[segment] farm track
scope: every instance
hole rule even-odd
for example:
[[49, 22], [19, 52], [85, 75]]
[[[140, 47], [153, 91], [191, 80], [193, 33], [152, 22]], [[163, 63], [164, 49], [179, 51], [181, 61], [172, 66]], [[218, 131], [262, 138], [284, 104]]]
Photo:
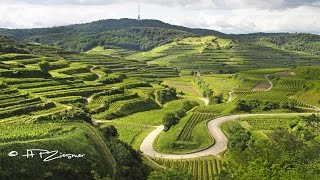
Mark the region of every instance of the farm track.
[[[99, 74], [94, 72], [94, 69], [98, 67], [99, 66], [94, 66], [90, 68], [90, 72], [95, 73], [98, 77], [99, 78], [95, 80], [98, 80], [102, 78], [102, 75]], [[91, 97], [91, 96], [87, 97], [86, 98], [87, 103], [85, 105], [89, 104], [92, 100]]]
[[279, 113], [275, 114], [248, 114], [232, 115], [221, 117], [208, 121], [207, 128], [212, 137], [215, 141], [214, 145], [204, 150], [192, 153], [184, 154], [176, 155], [178, 154], [165, 154], [157, 152], [153, 147], [154, 142], [159, 134], [164, 130], [164, 126], [159, 126], [146, 137], [143, 141], [140, 147], [140, 151], [146, 155], [153, 157], [168, 159], [186, 159], [195, 158], [213, 155], [218, 157], [220, 153], [224, 152], [227, 148], [228, 139], [227, 138], [220, 128], [223, 123], [243, 117], [262, 116], [275, 116], [298, 115], [308, 115], [313, 113]]
[[98, 67], [99, 66], [94, 66], [90, 68], [90, 72], [95, 73], [98, 77], [97, 81], [98, 80], [102, 78], [102, 75], [99, 74], [94, 72], [94, 69]]
[[228, 103], [232, 102], [232, 97], [233, 99], [232, 93], [233, 95], [234, 91], [231, 91], [227, 94], [229, 95], [228, 99], [226, 103]]
[[274, 86], [272, 82], [269, 78], [268, 76], [271, 74], [267, 74], [263, 76], [267, 79], [268, 83], [269, 81], [270, 87], [265, 91], [270, 91], [273, 87]]

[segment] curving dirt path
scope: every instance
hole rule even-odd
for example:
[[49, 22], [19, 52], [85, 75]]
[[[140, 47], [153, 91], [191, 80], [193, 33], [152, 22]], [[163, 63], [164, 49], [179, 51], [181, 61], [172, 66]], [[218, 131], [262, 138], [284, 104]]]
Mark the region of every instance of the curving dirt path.
[[154, 157], [162, 158], [167, 159], [183, 159], [194, 158], [212, 155], [217, 156], [228, 148], [227, 147], [228, 140], [227, 138], [221, 130], [220, 127], [223, 123], [243, 117], [260, 116], [273, 116], [296, 115], [302, 115], [313, 114], [311, 113], [280, 113], [278, 114], [250, 114], [232, 115], [221, 117], [211, 120], [207, 123], [207, 127], [212, 137], [215, 141], [215, 144], [207, 149], [197, 152], [186, 154], [181, 155], [167, 154], [160, 153], [154, 150], [153, 145], [154, 142], [156, 138], [162, 131], [164, 127], [165, 126], [159, 126], [146, 137], [143, 141], [140, 147], [140, 151], [146, 155]]
[[96, 65], [92, 66], [90, 69], [90, 72], [94, 73], [98, 76], [98, 79], [97, 80], [101, 79], [102, 77], [103, 76], [95, 72], [94, 71], [94, 69], [98, 67], [99, 66], [94, 66]]
[[230, 103], [232, 100], [233, 96], [231, 95], [235, 92], [233, 91], [231, 91], [227, 94], [229, 95], [228, 99], [226, 103]]
[[269, 78], [269, 75], [271, 74], [267, 74], [265, 75], [264, 75], [268, 82], [269, 82], [270, 86], [266, 91], [270, 91], [273, 87], [273, 83], [272, 82]]

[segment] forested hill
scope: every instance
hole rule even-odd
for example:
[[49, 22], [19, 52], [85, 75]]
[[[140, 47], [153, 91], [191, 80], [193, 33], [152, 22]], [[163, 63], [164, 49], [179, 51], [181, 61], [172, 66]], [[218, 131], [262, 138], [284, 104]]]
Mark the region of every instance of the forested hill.
[[0, 54], [3, 53], [29, 53], [29, 51], [25, 45], [20, 43], [18, 43], [4, 36], [0, 36]]
[[313, 54], [320, 55], [320, 36], [318, 35], [311, 34], [295, 33], [296, 34], [291, 34], [276, 36], [274, 36], [259, 38], [259, 42], [265, 45], [280, 47], [280, 48], [292, 51], [299, 51]]
[[140, 50], [145, 51], [150, 50], [155, 47], [161, 45], [180, 39], [192, 36], [195, 36], [195, 34], [189, 33], [184, 31], [168, 29], [160, 28], [139, 28], [136, 27], [132, 28], [128, 28], [120, 30], [114, 31], [110, 31], [102, 33], [79, 37], [73, 37], [58, 41], [55, 44], [66, 49], [74, 50], [80, 52], [84, 52], [89, 50], [97, 46], [113, 46], [120, 47], [126, 49]]
[[319, 55], [320, 45], [320, 35], [306, 34], [272, 33], [264, 33], [242, 34], [237, 35], [229, 34], [225, 34], [217, 31], [204, 29], [195, 29], [173, 25], [157, 20], [114, 19], [109, 19], [107, 20], [102, 20], [89, 23], [47, 28], [23, 29], [0, 29], [0, 36], [3, 35], [15, 40], [27, 42], [37, 42], [43, 44], [59, 46], [73, 51], [84, 52], [96, 46], [115, 46], [123, 48], [144, 51], [149, 50], [160, 45], [167, 43], [189, 36], [194, 36], [213, 35], [221, 38], [230, 39], [237, 41], [243, 41], [251, 43], [257, 43], [261, 45], [293, 51], [298, 51], [315, 54]]
[[216, 31], [203, 29], [193, 29], [180, 26], [173, 25], [157, 20], [146, 20], [124, 19], [109, 19], [107, 20], [101, 20], [89, 23], [64, 26], [48, 28], [23, 29], [0, 29], [0, 35], [4, 35], [17, 40], [23, 40], [33, 38], [46, 36], [53, 41], [60, 40], [72, 36], [79, 36], [97, 34], [108, 31], [114, 31], [128, 28], [133, 27], [153, 27], [169, 29], [184, 31], [195, 34], [202, 35], [224, 35], [224, 34]]

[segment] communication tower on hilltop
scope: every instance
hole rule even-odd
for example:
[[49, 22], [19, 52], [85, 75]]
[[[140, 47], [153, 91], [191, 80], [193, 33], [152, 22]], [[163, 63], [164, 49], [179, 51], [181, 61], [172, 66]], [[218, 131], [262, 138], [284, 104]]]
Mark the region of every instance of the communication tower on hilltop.
[[138, 20], [141, 20], [140, 11], [140, 3], [138, 6]]

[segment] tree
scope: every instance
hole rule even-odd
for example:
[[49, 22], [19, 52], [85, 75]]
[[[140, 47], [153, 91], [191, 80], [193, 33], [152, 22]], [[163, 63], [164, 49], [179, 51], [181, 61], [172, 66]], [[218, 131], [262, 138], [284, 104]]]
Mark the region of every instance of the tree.
[[164, 117], [163, 119], [163, 123], [165, 127], [165, 130], [169, 130], [171, 126], [176, 124], [178, 122], [178, 118], [176, 117], [174, 113], [167, 113]]
[[38, 65], [40, 69], [43, 73], [48, 73], [48, 72], [50, 69], [50, 64], [46, 61], [44, 60], [40, 62], [39, 61]]
[[218, 104], [222, 103], [223, 98], [223, 94], [221, 93], [219, 93], [219, 94], [215, 96], [211, 96], [209, 99], [209, 104]]
[[120, 177], [117, 179], [135, 180], [146, 179], [147, 177], [150, 172], [149, 168], [144, 164], [142, 162], [142, 158], [140, 153], [132, 148], [131, 146], [124, 142], [123, 142], [116, 138], [108, 138], [106, 142], [117, 164], [117, 173]]
[[103, 129], [103, 133], [104, 135], [107, 139], [113, 137], [118, 138], [119, 134], [118, 136], [118, 132], [116, 128], [112, 125], [109, 126]]
[[250, 111], [251, 109], [246, 103], [246, 101], [241, 100], [239, 101], [238, 101], [236, 109], [238, 111]]

